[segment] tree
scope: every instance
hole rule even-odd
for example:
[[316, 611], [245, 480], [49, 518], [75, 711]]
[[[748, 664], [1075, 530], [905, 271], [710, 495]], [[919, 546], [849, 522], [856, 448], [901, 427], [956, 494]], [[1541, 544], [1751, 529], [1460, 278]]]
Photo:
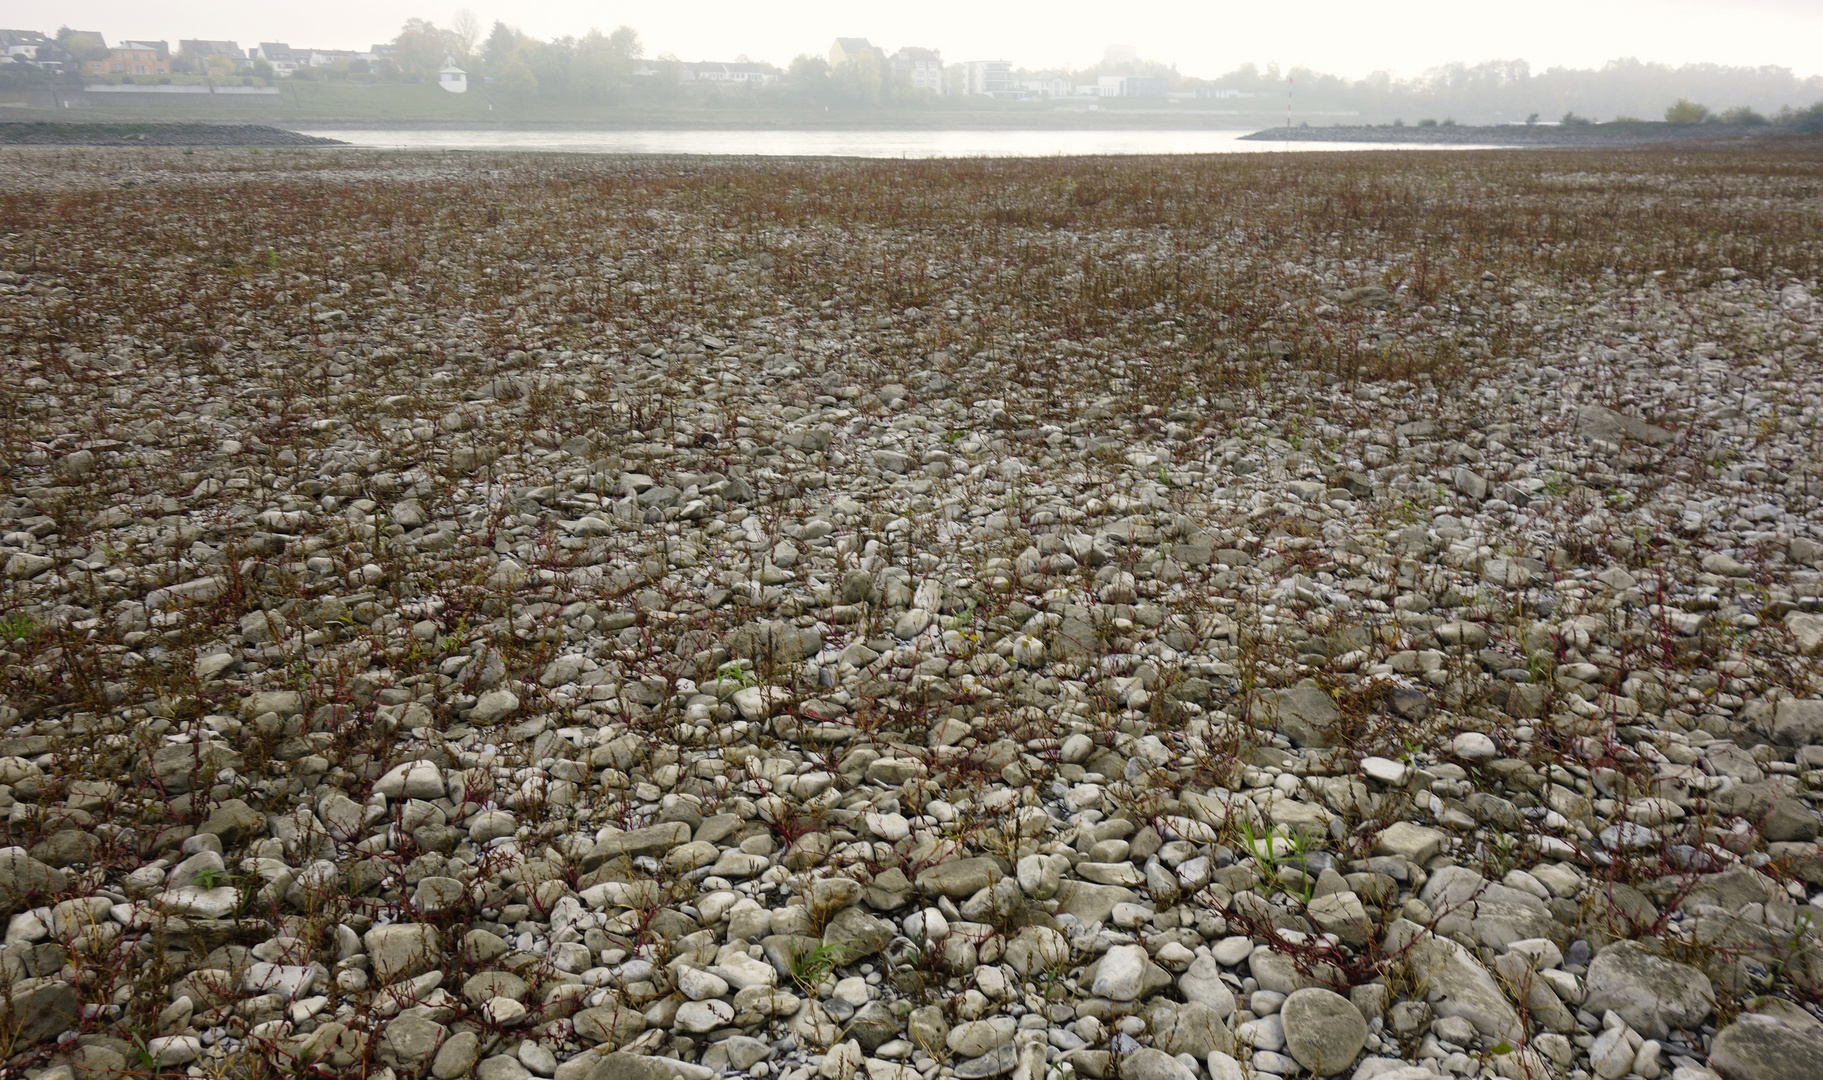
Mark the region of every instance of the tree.
[[1682, 125], [1699, 124], [1709, 117], [1708, 108], [1685, 98], [1681, 98], [1666, 110], [1665, 119], [1668, 123]]
[[524, 60], [514, 57], [504, 66], [500, 79], [500, 83], [503, 93], [521, 102], [534, 100], [539, 96], [540, 82]]
[[496, 21], [482, 48], [482, 58], [487, 70], [496, 74], [501, 72], [514, 56], [520, 45], [522, 36], [518, 30], [509, 26], [502, 21]]
[[611, 32], [607, 38], [607, 50], [614, 56], [627, 61], [635, 60], [643, 57], [643, 45], [637, 32], [632, 28], [623, 24]]
[[480, 40], [480, 22], [473, 9], [463, 8], [456, 12], [450, 29], [447, 33], [458, 54], [466, 58], [473, 55], [476, 46]]
[[393, 42], [401, 69], [410, 74], [425, 74], [437, 72], [448, 58], [467, 55], [468, 51], [454, 32], [441, 29], [428, 20], [413, 18], [407, 21]]
[[98, 34], [74, 31], [68, 25], [59, 29], [56, 36], [59, 45], [75, 59], [80, 61], [109, 59], [110, 51]]

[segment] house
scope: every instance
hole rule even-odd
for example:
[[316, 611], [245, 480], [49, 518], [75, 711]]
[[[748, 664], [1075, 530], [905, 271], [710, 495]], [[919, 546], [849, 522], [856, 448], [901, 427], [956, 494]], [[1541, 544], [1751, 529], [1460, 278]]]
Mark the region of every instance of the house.
[[997, 98], [1016, 99], [1024, 97], [1024, 90], [1013, 76], [1011, 62], [1004, 60], [979, 60], [965, 62], [965, 93], [972, 95], [983, 95]]
[[108, 58], [83, 61], [83, 71], [93, 74], [165, 75], [170, 73], [168, 46], [162, 41], [125, 41], [110, 49]]
[[679, 80], [685, 82], [696, 81], [758, 86], [776, 82], [780, 77], [780, 73], [768, 64], [745, 62], [699, 62], [679, 64]]
[[446, 59], [446, 64], [438, 71], [438, 84], [441, 89], [453, 93], [465, 93], [467, 89], [467, 72], [453, 64], [453, 59]]
[[942, 95], [944, 91], [944, 78], [943, 63], [940, 50], [918, 47], [903, 47], [890, 57], [890, 68], [894, 79], [917, 89], [926, 90], [936, 95]]
[[307, 50], [294, 50], [287, 43], [267, 42], [259, 42], [251, 52], [254, 60], [263, 60], [271, 66], [275, 75], [285, 76], [295, 73], [307, 60]]
[[37, 31], [15, 30], [0, 30], [0, 56], [11, 62], [25, 62], [43, 65], [61, 59], [61, 51], [53, 39]]
[[885, 57], [883, 49], [873, 45], [865, 38], [845, 37], [837, 37], [831, 47], [828, 56], [830, 66], [835, 69], [854, 62], [865, 56], [871, 56], [877, 61], [884, 63]]
[[1046, 74], [1023, 80], [1019, 84], [1028, 96], [1037, 97], [1068, 97], [1073, 95], [1075, 89], [1067, 76], [1059, 74]]
[[179, 39], [179, 53], [189, 58], [197, 73], [216, 76], [227, 76], [251, 65], [249, 60], [236, 42], [227, 40]]
[[1115, 97], [1142, 98], [1165, 98], [1167, 93], [1165, 80], [1158, 77], [1125, 75], [1103, 75], [1098, 78], [1098, 96], [1106, 98]]

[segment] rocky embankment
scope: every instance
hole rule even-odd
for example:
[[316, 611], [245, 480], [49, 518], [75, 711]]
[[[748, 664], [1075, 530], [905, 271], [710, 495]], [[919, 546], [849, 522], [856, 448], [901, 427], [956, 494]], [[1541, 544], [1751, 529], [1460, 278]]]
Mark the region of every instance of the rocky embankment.
[[[1075, 162], [1063, 187], [1052, 163], [745, 164], [337, 155], [333, 163], [133, 155], [72, 176], [50, 156], [9, 160], [0, 251], [4, 434], [0, 907], [8, 1074], [48, 1080], [122, 1075], [854, 1080], [1566, 1077], [1797, 1080], [1823, 1072], [1820, 798], [1823, 787], [1823, 416], [1815, 269], [1716, 267], [1716, 250], [1647, 232], [1727, 212], [1755, 259], [1805, 259], [1797, 193], [1770, 179], [1578, 157], [1574, 173], [1415, 161], [1380, 188], [1327, 162], [1206, 163]], [[1335, 230], [1263, 214], [1290, 193], [1353, 207]], [[1541, 236], [1535, 196], [1591, 231], [1598, 259]], [[1516, 246], [1479, 264], [1511, 213]], [[1432, 246], [1399, 247], [1416, 209]]]
[[241, 124], [128, 122], [119, 123], [0, 122], [0, 145], [47, 146], [240, 147], [293, 147], [347, 145], [338, 140], [308, 135], [267, 125]]

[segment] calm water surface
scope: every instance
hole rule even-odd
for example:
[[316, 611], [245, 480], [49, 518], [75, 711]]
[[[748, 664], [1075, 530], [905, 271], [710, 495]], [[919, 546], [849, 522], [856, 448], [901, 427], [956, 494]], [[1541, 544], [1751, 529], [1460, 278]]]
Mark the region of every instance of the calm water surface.
[[524, 151], [616, 154], [655, 154], [893, 158], [1235, 153], [1347, 151], [1381, 149], [1414, 150], [1493, 149], [1480, 146], [1416, 146], [1401, 144], [1240, 141], [1248, 131], [1122, 130], [833, 130], [809, 131], [699, 130], [575, 130], [563, 131], [367, 129], [311, 129], [306, 134], [338, 139], [360, 147], [423, 150]]

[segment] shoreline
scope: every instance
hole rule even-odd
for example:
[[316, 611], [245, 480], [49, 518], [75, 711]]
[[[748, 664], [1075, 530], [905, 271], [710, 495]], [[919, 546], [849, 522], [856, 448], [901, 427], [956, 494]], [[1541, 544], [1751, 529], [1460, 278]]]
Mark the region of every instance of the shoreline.
[[306, 134], [274, 125], [189, 122], [144, 123], [103, 122], [99, 123], [0, 122], [0, 146], [243, 147], [277, 147], [346, 146], [343, 141]]
[[1769, 127], [1730, 124], [1674, 125], [1661, 122], [1635, 122], [1566, 127], [1555, 125], [1458, 125], [1429, 127], [1372, 125], [1271, 128], [1254, 132], [1242, 138], [1253, 141], [1394, 143], [1412, 145], [1496, 144], [1505, 147], [1571, 148], [1586, 147], [1620, 147], [1671, 142], [1694, 142], [1711, 143], [1786, 133]]

